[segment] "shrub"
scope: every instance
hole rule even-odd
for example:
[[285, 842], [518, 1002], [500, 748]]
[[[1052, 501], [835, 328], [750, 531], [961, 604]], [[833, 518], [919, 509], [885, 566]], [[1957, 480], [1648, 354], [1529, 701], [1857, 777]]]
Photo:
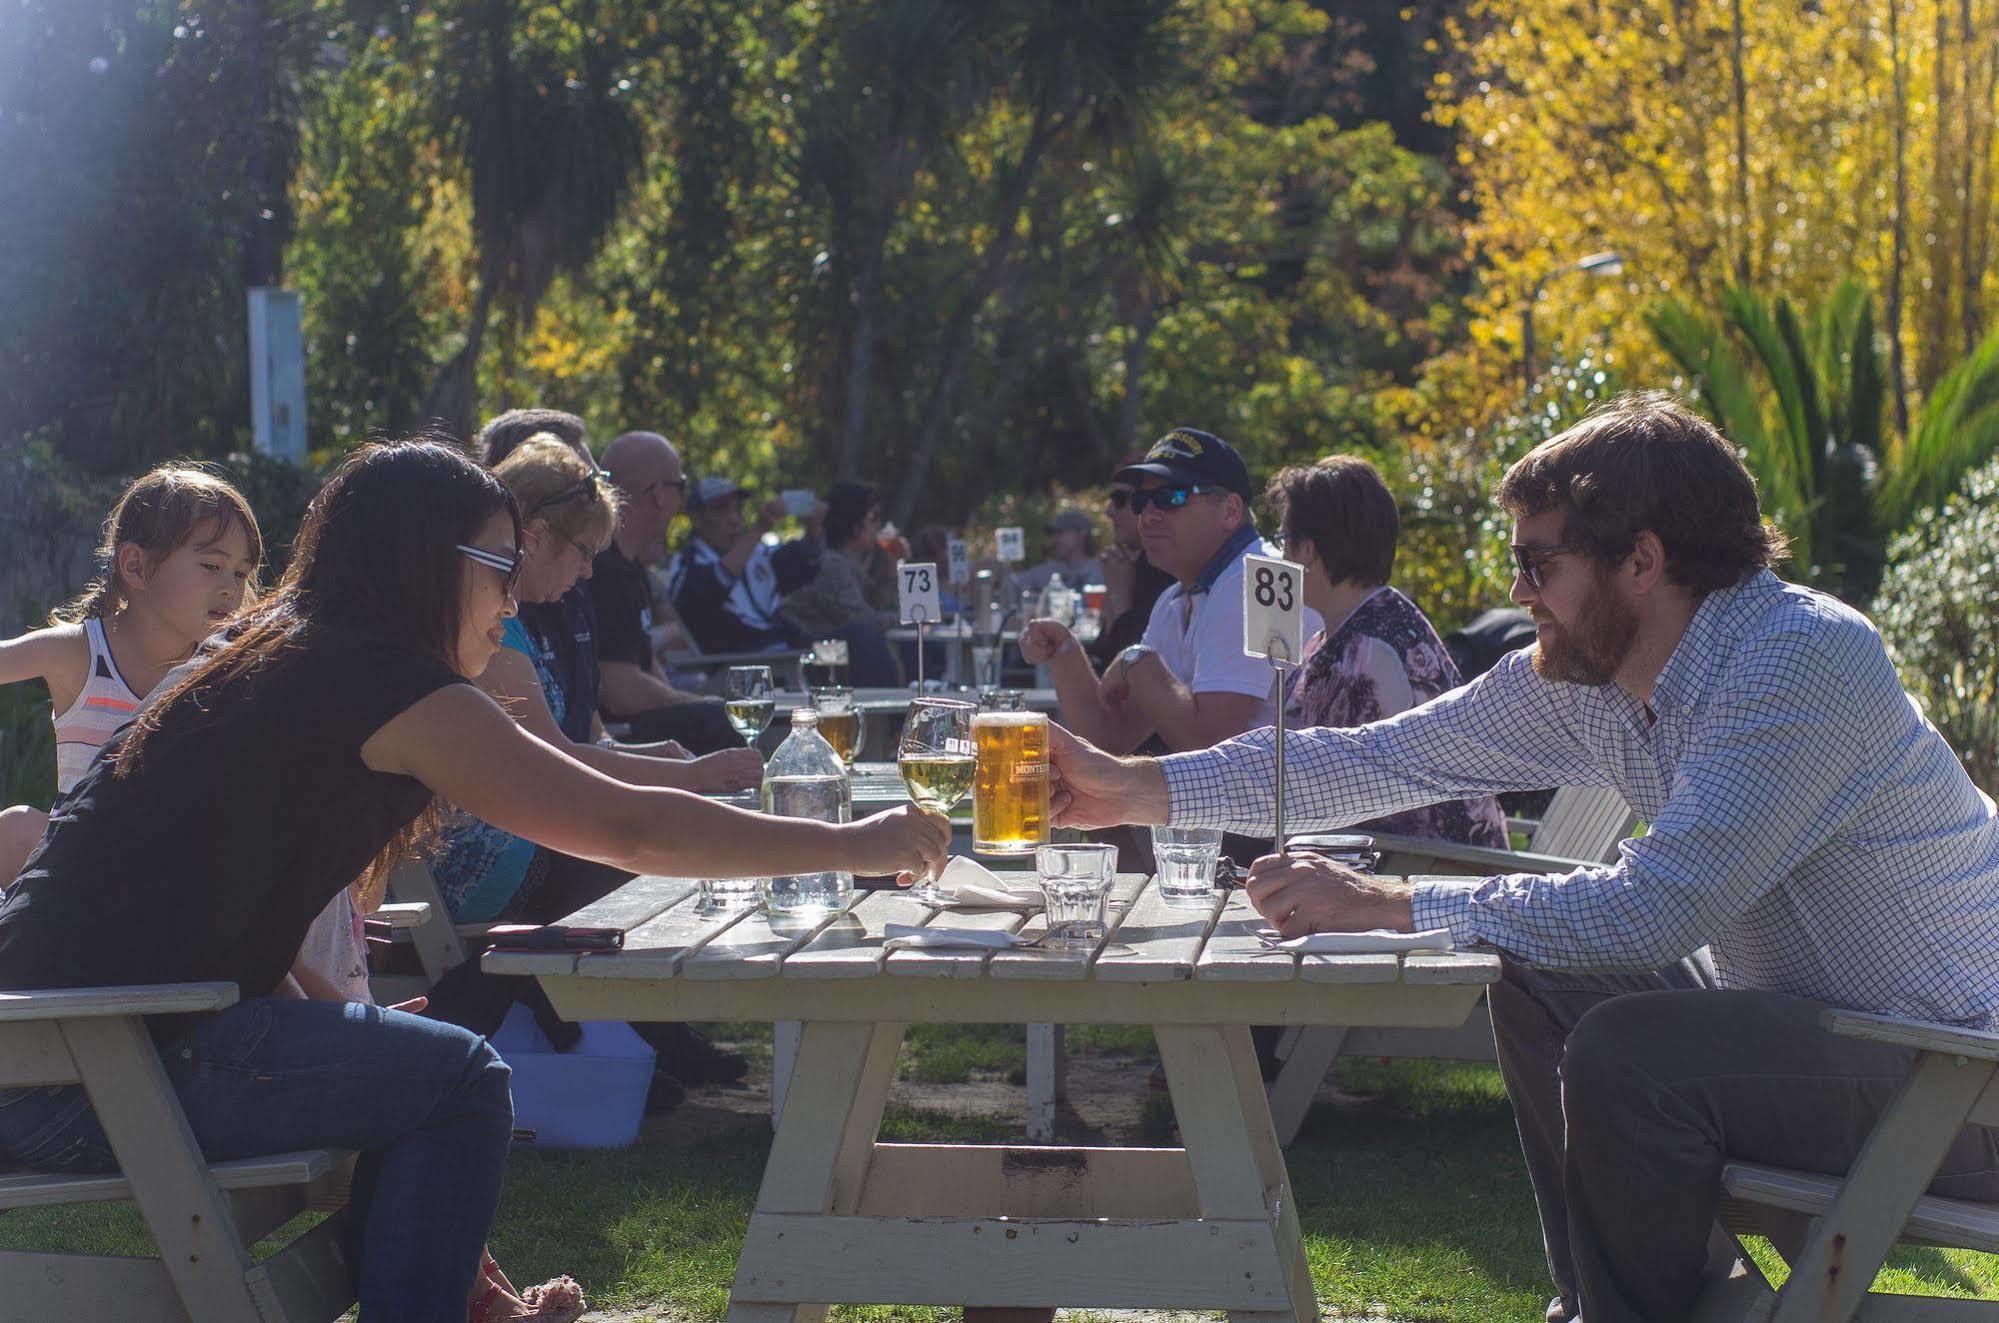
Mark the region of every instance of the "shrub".
[[1921, 512], [1909, 530], [1890, 543], [1888, 571], [1875, 604], [1876, 622], [1908, 688], [1959, 755], [1975, 782], [1988, 791], [1999, 788], [1999, 552], [1999, 459], [1976, 469], [1942, 509]]

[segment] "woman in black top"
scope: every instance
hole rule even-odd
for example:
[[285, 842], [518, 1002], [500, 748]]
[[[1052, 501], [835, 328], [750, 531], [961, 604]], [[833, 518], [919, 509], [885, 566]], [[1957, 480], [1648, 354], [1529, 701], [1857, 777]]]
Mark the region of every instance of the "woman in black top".
[[[483, 1039], [457, 1027], [378, 1007], [280, 999], [277, 990], [314, 915], [357, 876], [385, 869], [433, 828], [439, 797], [536, 843], [640, 873], [738, 877], [831, 868], [878, 874], [940, 863], [950, 830], [943, 818], [906, 808], [847, 825], [762, 817], [672, 790], [629, 786], [603, 777], [529, 734], [464, 677], [480, 673], [499, 644], [520, 557], [519, 514], [503, 485], [447, 444], [416, 442], [367, 447], [350, 458], [310, 507], [284, 582], [227, 645], [166, 692], [109, 744], [53, 814], [47, 834], [0, 904], [0, 989], [234, 981], [245, 998], [229, 1011], [154, 1023], [162, 1058], [197, 1138], [212, 1161], [323, 1145], [363, 1150], [353, 1192], [363, 1316], [461, 1323], [495, 1207], [512, 1122], [506, 1069]], [[103, 1171], [116, 1165], [80, 1087], [0, 1090], [0, 1152], [48, 1170]]]

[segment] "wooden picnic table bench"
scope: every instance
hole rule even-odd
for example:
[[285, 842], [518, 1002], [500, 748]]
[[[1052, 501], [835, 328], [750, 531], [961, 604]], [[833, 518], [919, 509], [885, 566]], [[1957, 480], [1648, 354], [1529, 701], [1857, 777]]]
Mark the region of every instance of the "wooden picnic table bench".
[[[1446, 1026], [1460, 1023], [1500, 966], [1492, 954], [1300, 955], [1267, 947], [1240, 892], [1200, 911], [1165, 906], [1146, 877], [1120, 875], [1110, 938], [1096, 950], [884, 948], [887, 923], [1007, 933], [1029, 940], [1043, 929], [1040, 913], [928, 909], [900, 892], [859, 892], [842, 911], [807, 922], [772, 922], [760, 912], [703, 914], [692, 881], [641, 877], [568, 921], [627, 929], [623, 951], [587, 954], [492, 951], [488, 969], [540, 976], [557, 1010], [569, 1019], [802, 1021], [791, 1083], [736, 1271], [729, 1317], [739, 1321], [816, 1318], [830, 1302], [1223, 1309], [1245, 1319], [1317, 1320], [1295, 1204], [1246, 1025], [1299, 1024]], [[906, 1023], [1150, 1024], [1159, 1046], [1185, 1147], [1127, 1148], [879, 1143], [878, 1132]]]

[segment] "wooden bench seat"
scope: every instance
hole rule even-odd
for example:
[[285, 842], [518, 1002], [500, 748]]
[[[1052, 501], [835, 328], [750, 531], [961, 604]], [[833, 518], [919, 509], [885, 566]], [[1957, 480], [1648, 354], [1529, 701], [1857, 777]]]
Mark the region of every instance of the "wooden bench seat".
[[[204, 984], [86, 988], [0, 993], [0, 1087], [82, 1084], [120, 1166], [118, 1174], [76, 1175], [30, 1171], [14, 1165], [0, 1171], [0, 1215], [13, 1209], [129, 1199], [137, 1207], [159, 1252], [157, 1259], [0, 1249], [0, 1317], [92, 1323], [329, 1323], [354, 1303], [354, 1279], [344, 1246], [352, 1155], [332, 1150], [304, 1151], [210, 1164], [202, 1156], [147, 1026], [147, 1016], [225, 1010], [239, 997], [233, 984]], [[305, 1211], [332, 1214], [257, 1263], [248, 1247]]]
[[[66, 1174], [39, 1171], [0, 1159], [0, 1211], [31, 1207], [119, 1201], [132, 1198], [131, 1185], [121, 1173], [95, 1174]], [[207, 1164], [209, 1173], [217, 1188], [226, 1192], [279, 1186], [310, 1185], [330, 1180], [342, 1180], [352, 1154], [344, 1150], [318, 1149]]]
[[[1844, 1186], [1844, 1178], [1742, 1163], [1730, 1163], [1723, 1172], [1723, 1188], [1729, 1199], [1761, 1207], [1776, 1208], [1817, 1217], [1830, 1209]], [[1926, 1195], [1917, 1200], [1901, 1230], [1900, 1241], [1907, 1243], [1999, 1253], [1999, 1205], [1961, 1201]]]

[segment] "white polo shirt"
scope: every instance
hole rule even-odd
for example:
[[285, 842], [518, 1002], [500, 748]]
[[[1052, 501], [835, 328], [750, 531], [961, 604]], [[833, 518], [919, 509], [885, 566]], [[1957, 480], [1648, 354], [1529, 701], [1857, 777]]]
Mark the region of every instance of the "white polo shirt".
[[[1262, 699], [1249, 728], [1274, 723], [1277, 679], [1269, 661], [1244, 653], [1243, 557], [1252, 554], [1275, 558], [1280, 552], [1246, 525], [1211, 561], [1191, 589], [1177, 582], [1165, 589], [1154, 605], [1142, 642], [1157, 651], [1169, 672], [1193, 693], [1233, 693]], [[1303, 636], [1308, 639], [1324, 627], [1321, 617], [1309, 608], [1304, 611]]]

